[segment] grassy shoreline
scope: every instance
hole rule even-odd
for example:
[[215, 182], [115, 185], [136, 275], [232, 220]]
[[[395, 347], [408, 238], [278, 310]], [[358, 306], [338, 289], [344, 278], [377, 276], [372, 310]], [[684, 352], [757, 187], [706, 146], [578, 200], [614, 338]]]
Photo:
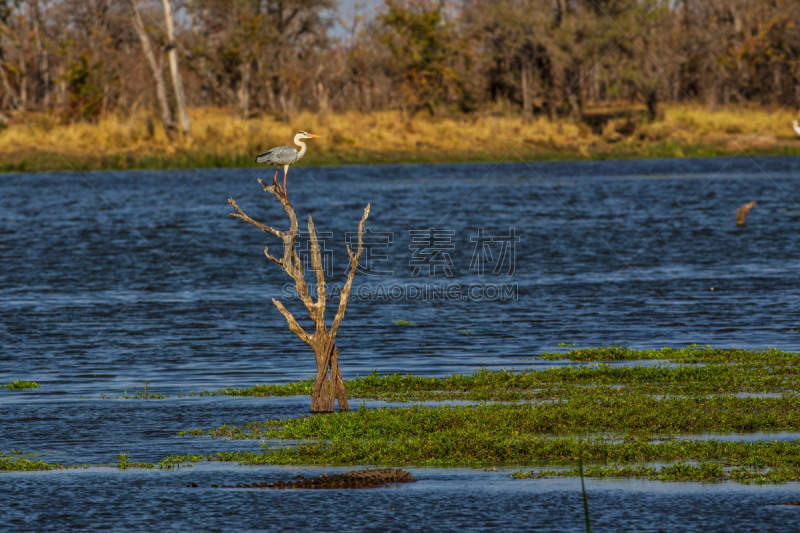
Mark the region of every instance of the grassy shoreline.
[[222, 109], [197, 109], [192, 111], [193, 137], [170, 142], [147, 115], [105, 117], [96, 123], [60, 124], [51, 116], [21, 116], [0, 132], [0, 172], [18, 172], [255, 167], [254, 154], [278, 145], [289, 144], [296, 128], [308, 129], [322, 136], [312, 141], [303, 166], [324, 166], [348, 164], [377, 164], [566, 161], [645, 158], [708, 157], [742, 154], [753, 155], [800, 155], [800, 141], [790, 127], [793, 115], [787, 110], [724, 110], [712, 112], [687, 106], [671, 106], [664, 109], [663, 117], [653, 123], [641, 118], [604, 118], [602, 128], [541, 118], [529, 124], [510, 114], [431, 117], [421, 115], [406, 123], [396, 111], [359, 114], [332, 115], [323, 125], [313, 113], [300, 114], [292, 124], [285, 124], [268, 117], [243, 120]]

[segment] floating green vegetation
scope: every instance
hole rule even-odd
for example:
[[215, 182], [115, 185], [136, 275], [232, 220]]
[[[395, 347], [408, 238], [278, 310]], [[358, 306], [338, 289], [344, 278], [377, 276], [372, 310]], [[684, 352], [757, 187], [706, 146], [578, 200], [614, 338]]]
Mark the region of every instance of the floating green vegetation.
[[[587, 462], [584, 474], [589, 477], [638, 477], [646, 479], [767, 483], [800, 480], [800, 442], [729, 442], [696, 439], [696, 433], [799, 431], [800, 419], [800, 355], [776, 350], [726, 350], [696, 347], [643, 351], [614, 346], [577, 350], [557, 356], [589, 361], [650, 359], [663, 361], [645, 366], [596, 363], [556, 366], [542, 370], [502, 371], [481, 370], [468, 375], [453, 375], [442, 378], [371, 374], [346, 382], [350, 397], [401, 401], [466, 399], [481, 402], [476, 405], [366, 409], [320, 416], [232, 425], [205, 430], [197, 428], [181, 432], [181, 436], [264, 440], [260, 452], [217, 453], [217, 459], [251, 464], [446, 465], [562, 465], [565, 469], [523, 472], [516, 477], [540, 477], [580, 475], [579, 460]], [[241, 396], [311, 394], [311, 380], [292, 384], [225, 390], [218, 393]], [[658, 468], [641, 463], [678, 462]]]
[[[467, 375], [453, 375], [441, 378], [394, 374], [388, 375], [371, 374], [345, 381], [350, 398], [369, 398], [393, 402], [468, 400], [483, 401], [557, 400], [565, 398], [578, 387], [604, 388], [605, 395], [626, 394], [633, 392], [663, 395], [703, 395], [725, 393], [780, 393], [800, 391], [800, 354], [772, 349], [760, 350], [719, 349], [708, 347], [691, 346], [680, 349], [665, 348], [661, 350], [633, 350], [623, 346], [606, 346], [597, 348], [578, 349], [565, 353], [546, 353], [541, 356], [547, 359], [573, 359], [582, 363], [544, 369], [490, 371], [483, 369]], [[246, 389], [228, 388], [185, 394], [180, 397], [209, 396], [278, 396], [311, 395], [314, 378], [282, 385], [259, 385]], [[658, 360], [649, 366], [605, 364], [601, 361]], [[119, 398], [167, 398], [145, 390], [145, 394]]]
[[[783, 483], [793, 481], [800, 481], [800, 469], [796, 468], [775, 467], [764, 470], [745, 467], [725, 467], [717, 462], [708, 463], [704, 462], [697, 465], [680, 463], [659, 468], [642, 466], [612, 466], [608, 467], [596, 466], [583, 469], [583, 475], [587, 477], [604, 478], [633, 478], [664, 481], [696, 481], [711, 482], [734, 481], [746, 484], [756, 484]], [[536, 479], [564, 476], [579, 476], [581, 472], [577, 469], [534, 471], [513, 473], [512, 477], [519, 479], [531, 478]]]
[[21, 450], [13, 450], [8, 454], [0, 452], [0, 472], [5, 471], [31, 471], [54, 470], [60, 470], [82, 468], [87, 468], [86, 465], [71, 465], [52, 464], [39, 460], [31, 460], [31, 458], [43, 455], [39, 453], [25, 453]]
[[406, 320], [395, 320], [397, 321], [393, 321], [393, 325], [414, 325], [414, 322]]
[[788, 352], [770, 348], [763, 350], [749, 350], [732, 348], [726, 349], [709, 346], [702, 347], [696, 344], [681, 348], [671, 348], [667, 347], [656, 350], [650, 349], [638, 350], [629, 348], [623, 345], [615, 345], [575, 349], [565, 353], [557, 352], [546, 352], [540, 355], [540, 358], [552, 360], [564, 359], [576, 361], [666, 360], [683, 363], [721, 363], [744, 362], [760, 362], [772, 365], [783, 365], [790, 364], [797, 365], [800, 360], [800, 354], [793, 352]]
[[60, 465], [47, 463], [43, 461], [32, 461], [28, 459], [19, 459], [10, 457], [0, 454], [0, 471], [35, 471], [65, 468]]
[[[649, 395], [607, 396], [600, 390], [574, 391], [565, 401], [531, 404], [497, 404], [432, 407], [418, 405], [408, 408], [361, 409], [353, 412], [342, 412], [323, 417], [312, 417], [251, 423], [245, 427], [225, 426], [208, 431], [208, 435], [233, 439], [247, 438], [332, 440], [347, 436], [357, 439], [379, 437], [391, 440], [397, 435], [411, 434], [416, 445], [424, 445], [423, 438], [449, 448], [449, 443], [433, 436], [471, 440], [472, 444], [498, 442], [508, 435], [515, 443], [543, 433], [570, 434], [613, 432], [669, 435], [679, 432], [787, 431], [800, 429], [800, 396], [792, 394], [776, 398], [742, 398], [724, 395], [690, 398], [657, 398]], [[483, 450], [475, 456], [495, 457]], [[514, 460], [502, 454], [496, 461]]]
[[177, 436], [203, 436], [205, 432], [201, 429], [197, 428], [193, 429], [184, 431], [178, 433]]
[[119, 452], [117, 467], [124, 470], [130, 468], [141, 468], [146, 469], [153, 468], [156, 466], [151, 463], [137, 462], [133, 462], [129, 461], [128, 454], [121, 452]]
[[20, 380], [18, 379], [14, 381], [6, 384], [0, 384], [0, 386], [9, 390], [18, 390], [31, 389], [39, 387], [39, 384], [33, 381], [27, 380]]
[[[650, 366], [626, 366], [603, 364], [559, 366], [541, 370], [499, 371], [480, 370], [467, 375], [455, 375], [439, 378], [394, 374], [381, 376], [376, 373], [346, 381], [347, 393], [353, 398], [370, 398], [388, 401], [439, 401], [462, 400], [485, 401], [553, 400], [566, 398], [578, 388], [591, 388], [607, 395], [627, 395], [631, 393], [666, 395], [705, 395], [725, 393], [782, 393], [800, 391], [800, 358], [778, 365], [770, 365], [756, 361], [731, 364], [678, 365], [670, 364], [657, 364]], [[285, 385], [261, 385], [246, 389], [230, 388], [207, 394], [238, 396], [275, 396], [310, 395], [314, 381], [308, 380]]]

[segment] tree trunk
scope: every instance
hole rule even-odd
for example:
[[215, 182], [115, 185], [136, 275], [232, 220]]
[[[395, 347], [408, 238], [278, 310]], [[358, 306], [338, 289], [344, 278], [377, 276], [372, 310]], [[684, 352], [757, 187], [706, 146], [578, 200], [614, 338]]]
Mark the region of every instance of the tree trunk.
[[277, 107], [273, 85], [268, 75], [267, 77], [266, 75], [264, 85], [265, 83], [265, 89], [267, 96], [267, 100], [269, 108], [269, 112], [274, 115], [277, 113]]
[[339, 411], [346, 411], [350, 410], [346, 394], [346, 390], [338, 363], [338, 348], [334, 345], [333, 351], [330, 364], [331, 370], [331, 380], [333, 393], [339, 404]]
[[334, 411], [334, 400], [335, 396], [330, 393], [332, 392], [329, 380], [329, 368], [331, 357], [332, 346], [330, 342], [326, 340], [315, 346], [315, 354], [317, 366], [317, 374], [313, 388], [312, 397], [311, 412], [317, 412], [321, 413]]
[[318, 122], [322, 125], [326, 125], [328, 121], [328, 114], [329, 98], [328, 91], [324, 84], [320, 81], [317, 82], [318, 106], [319, 107]]
[[249, 112], [250, 94], [249, 90], [251, 74], [251, 66], [249, 61], [244, 63], [240, 67], [240, 81], [237, 93], [238, 101], [242, 116], [245, 119], [249, 118]]
[[23, 48], [20, 47], [19, 60], [19, 85], [20, 89], [19, 96], [19, 109], [24, 112], [27, 107], [27, 66], [23, 52]]
[[5, 68], [5, 61], [2, 47], [0, 47], [0, 80], [3, 86], [5, 96], [7, 96], [10, 101], [10, 105], [15, 111], [20, 107], [18, 96], [11, 86]]
[[41, 82], [42, 100], [44, 110], [49, 112], [51, 99], [50, 97], [51, 89], [51, 85], [49, 67], [49, 53], [46, 46], [43, 45], [41, 33], [40, 14], [38, 0], [34, 0], [33, 7], [34, 42], [38, 59], [39, 77]]
[[646, 105], [648, 113], [648, 116], [651, 122], [656, 120], [658, 115], [658, 111], [657, 107], [658, 101], [657, 92], [655, 89], [651, 89], [647, 94], [646, 101]]
[[153, 77], [156, 90], [156, 94], [160, 109], [162, 122], [166, 133], [170, 140], [174, 138], [176, 128], [168, 102], [165, 84], [162, 71], [156, 59], [152, 44], [143, 24], [137, 7], [136, 0], [128, 0], [132, 11], [133, 25], [141, 43], [142, 47]]
[[529, 84], [529, 60], [525, 57], [522, 62], [521, 77], [521, 86], [523, 106], [523, 121], [528, 122], [531, 120], [532, 114], [532, 103]]
[[557, 0], [555, 22], [556, 20], [556, 27], [560, 26], [565, 16], [567, 11], [567, 7], [566, 0]]
[[163, 4], [167, 31], [168, 43], [167, 47], [171, 73], [178, 111], [180, 125], [184, 135], [191, 136], [191, 126], [186, 107], [184, 90], [181, 75], [178, 66], [177, 46], [174, 37], [174, 25], [171, 7], [169, 0], [163, 0]]
[[338, 347], [328, 339], [326, 340], [315, 347], [315, 355], [317, 363], [317, 374], [312, 393], [312, 412], [333, 412], [336, 399], [339, 404], [339, 410], [349, 410], [346, 390], [338, 363]]

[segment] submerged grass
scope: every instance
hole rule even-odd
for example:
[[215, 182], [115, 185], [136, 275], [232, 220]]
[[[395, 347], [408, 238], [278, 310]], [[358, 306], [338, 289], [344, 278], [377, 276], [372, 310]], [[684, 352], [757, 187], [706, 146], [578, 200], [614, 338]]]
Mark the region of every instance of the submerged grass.
[[511, 475], [517, 479], [538, 479], [550, 477], [558, 477], [583, 476], [599, 478], [633, 478], [664, 481], [703, 481], [707, 482], [732, 481], [748, 484], [758, 484], [794, 482], [800, 481], [800, 469], [779, 467], [762, 470], [744, 467], [726, 468], [718, 463], [701, 463], [697, 465], [681, 463], [658, 468], [642, 466], [613, 466], [609, 467], [597, 466], [584, 468], [582, 472], [578, 469], [531, 471], [526, 473], [522, 471]]
[[[246, 120], [232, 116], [230, 110], [206, 108], [190, 110], [193, 137], [170, 143], [160, 127], [152, 128], [153, 119], [145, 113], [122, 116], [109, 115], [94, 123], [62, 124], [50, 116], [30, 114], [0, 131], [0, 170], [24, 172], [31, 171], [153, 168], [254, 167], [253, 154], [290, 141], [300, 123], [319, 135], [302, 164], [306, 165], [459, 162], [495, 161], [498, 153], [507, 153], [509, 141], [515, 144], [512, 160], [571, 160], [656, 157], [684, 157], [734, 154], [744, 149], [749, 154], [800, 154], [800, 144], [790, 126], [793, 117], [790, 110], [747, 109], [712, 111], [690, 106], [666, 106], [663, 117], [652, 123], [642, 120], [621, 129], [630, 134], [621, 138], [613, 132], [621, 126], [613, 119], [600, 135], [592, 132], [588, 125], [542, 119], [532, 124], [523, 122], [517, 113], [431, 117], [420, 115], [407, 122], [395, 111], [331, 115], [324, 126], [313, 113], [300, 113], [291, 124], [265, 117]], [[54, 146], [62, 153], [50, 153]]]
[[13, 450], [8, 454], [0, 452], [0, 472], [46, 471], [47, 470], [60, 470], [82, 468], [87, 468], [87, 465], [69, 465], [53, 464], [38, 460], [31, 460], [31, 458], [40, 456], [43, 454], [32, 453], [25, 453], [21, 450]]
[[[564, 465], [566, 469], [522, 472], [516, 477], [580, 476], [579, 460], [587, 463], [583, 473], [589, 477], [635, 477], [658, 480], [729, 481], [760, 484], [800, 480], [800, 442], [739, 441], [733, 442], [692, 438], [699, 433], [800, 431], [800, 355], [776, 350], [727, 350], [695, 346], [680, 349], [638, 350], [614, 346], [573, 350], [565, 354], [544, 354], [548, 357], [593, 362], [518, 372], [482, 370], [469, 375], [454, 375], [441, 378], [371, 374], [346, 383], [350, 396], [407, 399], [532, 400], [526, 403], [481, 403], [476, 405], [431, 407], [418, 404], [405, 408], [367, 409], [364, 405], [357, 411], [219, 427], [208, 430], [196, 428], [178, 434], [182, 436], [263, 440], [260, 452], [217, 453], [217, 459], [252, 464], [366, 464], [446, 466], [451, 465]], [[287, 385], [220, 391], [232, 395], [258, 395], [311, 394], [311, 380]], [[613, 365], [594, 361], [663, 360], [652, 366]], [[661, 468], [643, 463], [678, 462]], [[770, 391], [771, 397], [750, 395]]]
[[[772, 349], [760, 350], [721, 349], [694, 345], [680, 349], [666, 348], [659, 350], [635, 350], [622, 346], [607, 346], [577, 349], [564, 353], [543, 353], [543, 359], [564, 359], [594, 364], [560, 366], [542, 370], [498, 371], [480, 370], [467, 375], [453, 375], [441, 378], [393, 374], [381, 375], [376, 373], [346, 381], [347, 393], [354, 398], [370, 398], [388, 401], [439, 401], [460, 400], [483, 401], [552, 400], [566, 398], [578, 387], [590, 387], [607, 395], [627, 395], [631, 393], [692, 396], [725, 393], [783, 393], [800, 391], [800, 354]], [[246, 389], [227, 388], [201, 394], [240, 396], [272, 396], [311, 395], [313, 379], [283, 385], [261, 385]], [[663, 363], [649, 366], [605, 364], [617, 361], [636, 361], [657, 360]]]
[[568, 352], [546, 352], [540, 355], [541, 359], [556, 360], [589, 361], [624, 361], [647, 360], [665, 360], [689, 364], [700, 363], [719, 363], [724, 364], [738, 362], [758, 362], [771, 365], [790, 366], [796, 367], [800, 362], [800, 353], [784, 351], [773, 348], [751, 350], [732, 348], [718, 348], [711, 346], [701, 346], [694, 344], [682, 348], [642, 349], [644, 350], [632, 349], [623, 345], [614, 345], [574, 349]]

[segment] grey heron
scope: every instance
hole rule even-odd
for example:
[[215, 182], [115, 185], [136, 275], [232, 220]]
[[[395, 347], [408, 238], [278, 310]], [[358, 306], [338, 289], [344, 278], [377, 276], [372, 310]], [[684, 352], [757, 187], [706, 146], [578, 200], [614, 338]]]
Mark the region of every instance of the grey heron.
[[[305, 154], [307, 150], [307, 145], [300, 139], [307, 139], [320, 137], [300, 130], [294, 137], [294, 143], [302, 148], [299, 150], [293, 146], [284, 146], [271, 149], [258, 155], [256, 159], [256, 163], [265, 163], [274, 166], [284, 166], [284, 181], [283, 194], [286, 198], [286, 177], [289, 166], [302, 158]], [[278, 186], [277, 177], [279, 169], [276, 169], [276, 173], [273, 180], [276, 186]]]
[[795, 132], [800, 136], [800, 127], [798, 127], [798, 122], [799, 121], [795, 120], [793, 122], [793, 127]]

